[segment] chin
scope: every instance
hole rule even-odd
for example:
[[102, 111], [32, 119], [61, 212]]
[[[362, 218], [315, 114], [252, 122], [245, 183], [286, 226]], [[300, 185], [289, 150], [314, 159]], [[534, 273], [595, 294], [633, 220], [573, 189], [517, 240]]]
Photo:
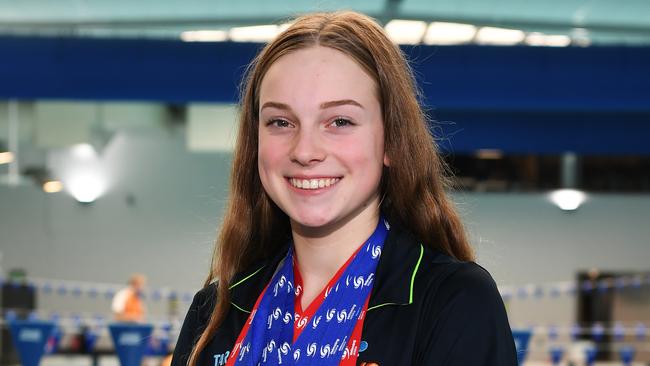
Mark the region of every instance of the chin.
[[296, 224], [306, 228], [315, 228], [313, 229], [320, 228], [326, 226], [331, 223], [334, 219], [329, 215], [305, 213], [307, 214], [304, 214], [292, 216], [292, 221]]

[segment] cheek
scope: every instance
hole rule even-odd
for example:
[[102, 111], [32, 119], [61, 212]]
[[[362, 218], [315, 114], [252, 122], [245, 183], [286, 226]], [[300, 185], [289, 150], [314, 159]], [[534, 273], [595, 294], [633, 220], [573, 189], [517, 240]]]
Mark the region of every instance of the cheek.
[[260, 141], [258, 155], [258, 166], [259, 174], [263, 184], [267, 189], [266, 185], [270, 177], [276, 172], [280, 170], [282, 162], [282, 157], [286, 155], [276, 146]]
[[267, 162], [262, 158], [261, 153], [258, 157], [258, 172], [260, 181], [263, 189], [266, 193], [270, 195], [273, 191], [272, 186], [270, 183], [270, 178], [269, 173], [270, 173]]
[[377, 179], [381, 174], [383, 163], [383, 145], [378, 145], [372, 142], [366, 142], [362, 144], [360, 143], [351, 145], [351, 147], [342, 151], [346, 151], [347, 160], [353, 168], [362, 172], [368, 178], [372, 177]]
[[275, 150], [273, 145], [272, 140], [268, 139], [261, 135], [258, 141], [258, 160], [260, 167], [267, 164], [267, 162], [274, 160], [274, 150]]

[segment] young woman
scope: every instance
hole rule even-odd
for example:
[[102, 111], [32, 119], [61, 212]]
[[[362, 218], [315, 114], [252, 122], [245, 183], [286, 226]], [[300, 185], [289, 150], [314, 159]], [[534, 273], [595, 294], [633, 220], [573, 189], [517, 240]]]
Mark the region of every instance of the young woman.
[[241, 102], [240, 130], [231, 175], [230, 199], [216, 247], [212, 268], [203, 289], [197, 293], [186, 317], [174, 354], [173, 365], [395, 365], [516, 365], [515, 347], [501, 299], [490, 275], [475, 263], [459, 217], [445, 194], [446, 185], [443, 165], [416, 97], [416, 87], [404, 56], [372, 19], [351, 11], [302, 16], [261, 51], [250, 67]]

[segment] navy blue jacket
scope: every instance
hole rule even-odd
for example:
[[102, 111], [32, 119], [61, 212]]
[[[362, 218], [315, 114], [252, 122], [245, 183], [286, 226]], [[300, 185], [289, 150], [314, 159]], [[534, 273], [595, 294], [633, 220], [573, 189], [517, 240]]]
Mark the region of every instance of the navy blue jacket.
[[[368, 346], [359, 354], [358, 363], [373, 362], [380, 366], [413, 365], [517, 366], [515, 347], [504, 306], [493, 279], [487, 271], [473, 262], [461, 262], [439, 252], [426, 248], [407, 232], [393, 225], [383, 248], [360, 340]], [[225, 365], [226, 360], [257, 298], [271, 278], [278, 264], [286, 253], [281, 253], [275, 258], [235, 277], [231, 285], [232, 305], [224, 321], [207, 347], [201, 354], [198, 365], [215, 366]], [[185, 366], [192, 347], [204, 328], [215, 303], [216, 285], [212, 284], [197, 293], [188, 311], [175, 349], [172, 366]]]

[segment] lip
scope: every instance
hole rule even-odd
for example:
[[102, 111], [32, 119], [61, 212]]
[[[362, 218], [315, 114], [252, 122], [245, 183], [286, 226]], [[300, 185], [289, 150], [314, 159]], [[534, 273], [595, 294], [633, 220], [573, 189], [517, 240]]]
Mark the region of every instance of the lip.
[[334, 179], [339, 178], [340, 180], [343, 176], [327, 175], [315, 175], [311, 176], [305, 175], [291, 175], [289, 176], [285, 176], [285, 179], [308, 179], [306, 180], [313, 179]]
[[[338, 176], [314, 176], [297, 175], [293, 176], [285, 176], [285, 182], [289, 187], [291, 191], [304, 195], [317, 195], [334, 189], [343, 178], [344, 177]], [[293, 186], [290, 181], [292, 179], [304, 179], [308, 180], [313, 179], [338, 179], [338, 181], [332, 185], [320, 188], [314, 189], [303, 189]]]

